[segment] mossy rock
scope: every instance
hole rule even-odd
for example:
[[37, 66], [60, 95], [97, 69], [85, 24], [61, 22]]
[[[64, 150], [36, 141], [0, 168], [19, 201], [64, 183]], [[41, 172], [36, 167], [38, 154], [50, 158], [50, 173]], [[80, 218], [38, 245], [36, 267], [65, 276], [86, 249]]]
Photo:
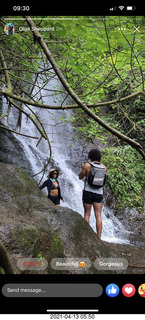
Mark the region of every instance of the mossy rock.
[[[15, 251], [17, 247], [17, 251], [18, 250], [20, 255], [24, 257], [30, 257], [35, 258], [40, 256], [40, 255], [48, 261], [48, 266], [47, 270], [45, 270], [46, 273], [53, 272], [51, 269], [50, 264], [52, 259], [56, 257], [60, 257], [63, 258], [64, 256], [64, 248], [61, 240], [59, 236], [48, 226], [48, 230], [44, 229], [43, 231], [31, 226], [27, 225], [23, 225], [23, 226], [17, 228], [13, 230], [13, 240], [15, 244]], [[41, 228], [42, 230], [42, 225]]]
[[[79, 273], [96, 274], [101, 272], [94, 268], [94, 262], [96, 258], [102, 257], [106, 258], [111, 257], [120, 257], [120, 253], [124, 247], [121, 244], [117, 252], [118, 244], [114, 249], [112, 244], [107, 244], [99, 239], [97, 235], [79, 213], [75, 212], [69, 208], [65, 207], [56, 207], [39, 189], [38, 183], [21, 168], [19, 168], [14, 165], [7, 164], [0, 162], [0, 192], [1, 212], [0, 235], [0, 241], [5, 247], [13, 269], [18, 273], [38, 273], [42, 274], [65, 273], [70, 273], [67, 271], [56, 271], [51, 268], [51, 262], [53, 258], [84, 258], [90, 258], [91, 266], [89, 270], [72, 271], [75, 274]], [[17, 269], [17, 261], [21, 258], [31, 258], [44, 257], [48, 263], [47, 269], [42, 271], [22, 271]], [[128, 245], [127, 250], [129, 251], [132, 247]], [[128, 273], [127, 269], [121, 273]], [[108, 273], [108, 271], [103, 271], [100, 273]], [[137, 250], [136, 261], [139, 253]], [[129, 269], [129, 273], [133, 272]]]

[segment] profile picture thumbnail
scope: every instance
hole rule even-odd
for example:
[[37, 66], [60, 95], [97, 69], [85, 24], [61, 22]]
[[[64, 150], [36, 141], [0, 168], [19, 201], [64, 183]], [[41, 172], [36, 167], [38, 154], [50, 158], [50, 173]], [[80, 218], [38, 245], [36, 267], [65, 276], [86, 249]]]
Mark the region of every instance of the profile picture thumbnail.
[[11, 36], [12, 35], [15, 33], [15, 28], [14, 24], [10, 23], [9, 23], [5, 25], [4, 30], [4, 31], [6, 34]]

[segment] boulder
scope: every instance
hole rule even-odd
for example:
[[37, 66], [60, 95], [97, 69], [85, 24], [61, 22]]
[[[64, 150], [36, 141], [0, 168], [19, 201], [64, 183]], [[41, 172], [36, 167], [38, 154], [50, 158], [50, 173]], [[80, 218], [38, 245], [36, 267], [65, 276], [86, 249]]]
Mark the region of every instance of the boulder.
[[[69, 208], [57, 207], [40, 191], [37, 182], [23, 169], [11, 164], [0, 162], [0, 200], [1, 204], [0, 219], [0, 258], [2, 254], [1, 244], [6, 252], [6, 256], [11, 268], [5, 268], [5, 264], [0, 263], [0, 267], [3, 267], [5, 273], [9, 273], [9, 270], [14, 270], [14, 273], [40, 273], [44, 274], [61, 273], [91, 273], [108, 273], [108, 271], [98, 271], [94, 266], [95, 258], [124, 257], [132, 247], [128, 245], [125, 246], [121, 245], [106, 243], [98, 239], [97, 235], [79, 213], [75, 212]], [[72, 271], [68, 271], [54, 270], [51, 266], [51, 261], [55, 258], [90, 258], [91, 266], [87, 271], [84, 269]], [[36, 258], [38, 257], [45, 258], [48, 263], [48, 267], [42, 271], [23, 271], [17, 268], [17, 262], [19, 258]], [[134, 269], [136, 273], [140, 272], [139, 267], [135, 268], [135, 261], [138, 262], [138, 255], [143, 258], [139, 265], [145, 264], [145, 255], [142, 249], [136, 248], [134, 259]], [[123, 273], [132, 273], [132, 267], [129, 267], [127, 270], [121, 271]], [[128, 255], [126, 259], [132, 259]], [[115, 271], [109, 271], [111, 274]]]

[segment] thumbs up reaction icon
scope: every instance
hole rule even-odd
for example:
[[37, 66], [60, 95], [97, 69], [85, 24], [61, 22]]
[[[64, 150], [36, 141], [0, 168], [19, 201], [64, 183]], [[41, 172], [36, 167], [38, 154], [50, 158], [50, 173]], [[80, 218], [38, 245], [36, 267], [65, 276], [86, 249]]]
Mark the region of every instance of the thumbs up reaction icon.
[[119, 293], [119, 287], [115, 284], [109, 284], [106, 288], [106, 294], [110, 297], [116, 297]]

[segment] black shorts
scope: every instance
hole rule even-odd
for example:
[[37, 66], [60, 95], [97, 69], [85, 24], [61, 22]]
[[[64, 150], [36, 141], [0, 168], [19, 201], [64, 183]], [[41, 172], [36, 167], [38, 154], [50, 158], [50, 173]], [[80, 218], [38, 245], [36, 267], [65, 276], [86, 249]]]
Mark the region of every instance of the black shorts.
[[103, 195], [99, 194], [98, 194], [84, 190], [83, 191], [83, 203], [89, 204], [93, 204], [94, 202], [98, 203], [102, 203], [103, 201]]
[[48, 195], [48, 198], [56, 205], [60, 204], [60, 200], [59, 196], [54, 196]]

